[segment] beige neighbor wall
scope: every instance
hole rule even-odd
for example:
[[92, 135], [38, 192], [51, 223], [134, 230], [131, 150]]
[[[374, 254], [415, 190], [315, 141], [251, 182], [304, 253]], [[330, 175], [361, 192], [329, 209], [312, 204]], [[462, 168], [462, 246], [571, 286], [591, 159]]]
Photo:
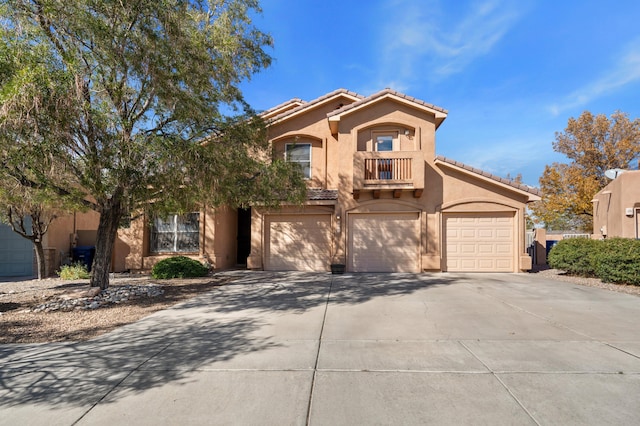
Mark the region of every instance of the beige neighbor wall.
[[61, 264], [70, 261], [72, 247], [81, 246], [94, 246], [96, 241], [97, 231], [99, 220], [99, 214], [92, 210], [85, 212], [81, 212], [57, 218], [51, 223], [49, 230], [45, 236], [44, 247], [56, 254], [49, 254], [47, 258], [54, 263], [47, 266], [47, 270], [52, 273], [59, 270]]
[[216, 209], [208, 208], [200, 211], [200, 246], [198, 252], [184, 253], [151, 253], [149, 247], [149, 228], [150, 218], [146, 215], [141, 215], [132, 222], [130, 228], [124, 232], [119, 232], [119, 240], [128, 251], [123, 263], [126, 269], [136, 272], [148, 271], [160, 260], [175, 256], [185, 256], [210, 265], [216, 269], [226, 269], [232, 267], [236, 264], [237, 248], [237, 210], [227, 207], [221, 207]]
[[640, 171], [625, 171], [594, 196], [593, 201], [593, 232], [595, 238], [610, 238], [614, 237], [633, 238], [640, 238], [640, 231], [638, 230], [640, 213]]
[[[61, 264], [71, 260], [71, 251], [73, 247], [90, 246], [95, 246], [100, 216], [97, 212], [90, 210], [86, 212], [80, 212], [55, 219], [45, 237], [45, 247], [54, 253], [47, 254], [48, 258], [54, 263], [46, 268], [53, 273], [58, 271]], [[122, 272], [127, 269], [125, 261], [130, 252], [130, 248], [127, 242], [131, 229], [119, 229], [112, 255], [111, 272]]]

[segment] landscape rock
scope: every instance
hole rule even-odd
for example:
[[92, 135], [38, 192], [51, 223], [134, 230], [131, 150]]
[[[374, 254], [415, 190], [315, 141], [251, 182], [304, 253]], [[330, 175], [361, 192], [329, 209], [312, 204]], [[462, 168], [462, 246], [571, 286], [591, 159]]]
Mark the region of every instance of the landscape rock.
[[161, 295], [165, 292], [160, 285], [152, 284], [146, 285], [132, 285], [112, 286], [107, 289], [101, 291], [99, 287], [92, 287], [87, 290], [77, 291], [59, 296], [36, 306], [31, 309], [32, 312], [43, 312], [80, 310], [92, 310], [112, 304], [117, 303], [121, 303], [140, 298], [153, 298]]

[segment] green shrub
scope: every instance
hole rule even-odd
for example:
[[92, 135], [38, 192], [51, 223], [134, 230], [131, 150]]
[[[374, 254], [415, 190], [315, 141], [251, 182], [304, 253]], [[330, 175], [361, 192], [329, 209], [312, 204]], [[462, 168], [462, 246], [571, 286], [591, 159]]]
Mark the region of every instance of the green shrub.
[[640, 285], [640, 240], [618, 238], [603, 240], [595, 262], [595, 274], [604, 282], [622, 283]]
[[548, 263], [553, 268], [563, 270], [570, 274], [588, 277], [595, 275], [595, 271], [596, 257], [601, 241], [582, 238], [570, 238], [558, 242], [551, 250], [548, 256]]
[[186, 278], [206, 276], [209, 272], [208, 268], [196, 260], [182, 256], [178, 256], [161, 260], [152, 267], [152, 277], [156, 279]]
[[58, 274], [61, 279], [66, 280], [86, 279], [90, 278], [90, 275], [85, 264], [81, 263], [76, 263], [68, 265], [62, 265]]

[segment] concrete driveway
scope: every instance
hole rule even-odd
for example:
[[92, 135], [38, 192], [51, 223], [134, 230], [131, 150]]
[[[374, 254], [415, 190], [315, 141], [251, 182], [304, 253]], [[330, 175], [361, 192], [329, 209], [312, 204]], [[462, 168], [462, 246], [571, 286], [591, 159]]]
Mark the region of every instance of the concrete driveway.
[[640, 420], [640, 297], [549, 280], [534, 274], [350, 274], [340, 275], [296, 273], [228, 272], [238, 278], [229, 285], [86, 343], [0, 346], [0, 425], [224, 424], [323, 425], [386, 424], [638, 424]]

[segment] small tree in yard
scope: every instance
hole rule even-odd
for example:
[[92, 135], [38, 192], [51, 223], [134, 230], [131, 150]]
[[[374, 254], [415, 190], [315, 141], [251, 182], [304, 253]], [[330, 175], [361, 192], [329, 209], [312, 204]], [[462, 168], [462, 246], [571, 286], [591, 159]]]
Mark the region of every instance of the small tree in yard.
[[[271, 62], [264, 48], [271, 46], [271, 39], [251, 25], [250, 10], [260, 10], [256, 0], [141, 0], [134, 2], [115, 2], [104, 0], [0, 0], [0, 15], [3, 19], [0, 37], [0, 160], [14, 179], [23, 187], [45, 192], [54, 198], [79, 193], [100, 215], [91, 285], [106, 288], [112, 249], [121, 218], [151, 203], [159, 212], [181, 212], [199, 205], [245, 206], [258, 201], [269, 207], [283, 201], [300, 202], [306, 193], [303, 178], [295, 165], [276, 160], [263, 162], [267, 148], [265, 126], [244, 101], [238, 85]], [[45, 159], [57, 173], [42, 173], [41, 160]], [[22, 157], [11, 154], [16, 149], [27, 154]], [[221, 113], [231, 111], [232, 117]]]
[[0, 171], [0, 221], [9, 225], [13, 231], [32, 242], [34, 247], [36, 258], [38, 280], [46, 277], [46, 268], [44, 254], [43, 238], [48, 231], [52, 221], [62, 214], [66, 214], [81, 206], [68, 197], [52, 197], [43, 192], [27, 189], [14, 182], [12, 177], [4, 176]]

